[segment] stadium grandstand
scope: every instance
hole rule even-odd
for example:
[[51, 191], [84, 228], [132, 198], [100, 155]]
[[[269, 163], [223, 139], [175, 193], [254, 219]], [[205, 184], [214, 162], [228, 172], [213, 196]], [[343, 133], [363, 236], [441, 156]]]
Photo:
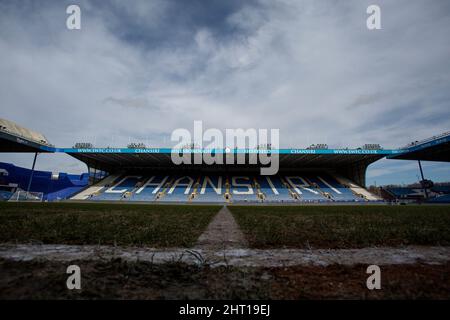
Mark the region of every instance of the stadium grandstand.
[[430, 203], [450, 203], [450, 185], [433, 185], [427, 188], [423, 188], [423, 186], [419, 185], [413, 186], [391, 186], [383, 187], [379, 190], [383, 198], [387, 200], [399, 202], [409, 203], [421, 202], [426, 201]]
[[[88, 185], [88, 174], [86, 173], [79, 175], [70, 174], [59, 172], [55, 173], [46, 171], [34, 171], [29, 191], [42, 194], [42, 200], [47, 201], [53, 201], [67, 199], [72, 195], [80, 191]], [[14, 199], [14, 195], [19, 195], [21, 191], [27, 190], [29, 181], [30, 183], [31, 170], [29, 169], [19, 167], [12, 164], [0, 162], [0, 199], [6, 200], [10, 199]]]
[[[366, 169], [370, 164], [383, 158], [418, 160], [420, 165], [420, 160], [448, 161], [450, 133], [398, 149], [384, 149], [376, 144], [368, 144], [356, 149], [331, 149], [326, 145], [314, 145], [305, 149], [232, 149], [200, 150], [193, 148], [178, 150], [167, 148], [148, 148], [141, 144], [131, 144], [126, 148], [95, 148], [91, 143], [80, 143], [71, 148], [59, 148], [52, 146], [43, 135], [21, 127], [9, 121], [1, 120], [2, 152], [35, 152], [32, 170], [16, 167], [12, 164], [0, 163], [2, 198], [14, 200], [21, 191], [27, 194], [33, 192], [42, 193], [42, 199], [48, 201], [63, 200], [151, 202], [206, 203], [295, 203], [370, 202], [382, 201], [381, 197], [365, 189]], [[273, 176], [265, 176], [258, 174], [262, 163], [248, 164], [189, 164], [175, 165], [170, 157], [173, 152], [193, 154], [200, 152], [209, 153], [245, 154], [246, 159], [258, 153], [275, 154], [279, 156], [279, 172]], [[35, 172], [36, 155], [41, 152], [52, 153], [65, 153], [87, 164], [89, 174], [71, 175], [63, 173]], [[411, 199], [419, 199], [449, 201], [447, 188], [434, 189], [431, 181], [422, 178], [421, 187], [407, 191], [385, 190], [386, 199], [399, 199], [406, 195]]]
[[40, 148], [44, 146], [53, 147], [52, 146], [44, 135], [35, 131], [25, 128], [11, 121], [0, 118], [0, 152], [50, 152]]

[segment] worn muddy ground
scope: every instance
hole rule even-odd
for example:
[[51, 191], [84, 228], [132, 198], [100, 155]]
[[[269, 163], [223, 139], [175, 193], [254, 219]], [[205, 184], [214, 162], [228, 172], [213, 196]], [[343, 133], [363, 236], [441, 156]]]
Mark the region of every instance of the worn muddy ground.
[[326, 266], [336, 264], [348, 265], [363, 264], [391, 265], [396, 264], [413, 264], [417, 263], [436, 264], [442, 264], [450, 262], [450, 247], [437, 247], [409, 246], [397, 248], [385, 247], [380, 247], [356, 249], [317, 249], [313, 250], [295, 249], [281, 249], [265, 250], [238, 248], [232, 248], [221, 250], [209, 249], [163, 248], [154, 248], [82, 245], [42, 245], [24, 244], [12, 245], [0, 244], [0, 258], [25, 261], [37, 259], [41, 259], [65, 262], [75, 260], [110, 260], [118, 258], [131, 262], [142, 261], [158, 264], [164, 264], [170, 262], [180, 262], [196, 265], [208, 265], [212, 267], [228, 266], [239, 267], [265, 267], [306, 266], [314, 265], [319, 266]]
[[248, 247], [247, 241], [231, 213], [225, 205], [216, 215], [203, 233], [199, 237], [195, 246], [196, 249], [216, 250], [234, 248], [244, 248]]
[[[417, 264], [413, 265], [389, 265], [381, 267], [382, 274], [381, 289], [371, 291], [366, 288], [366, 265], [343, 266], [345, 265], [280, 267], [276, 268], [256, 267], [237, 268], [233, 267], [222, 267], [212, 268], [205, 266], [188, 265], [181, 263], [153, 264], [149, 262], [132, 262], [119, 259], [108, 261], [77, 261], [65, 262], [36, 260], [30, 261], [16, 261], [0, 259], [0, 299], [450, 299], [450, 264], [436, 265]], [[70, 291], [66, 287], [67, 274], [66, 269], [69, 264], [78, 264], [81, 269], [81, 281], [82, 289]]]
[[[91, 212], [71, 216], [76, 223], [66, 223], [66, 215], [60, 213], [29, 215], [28, 211], [17, 216], [12, 206], [12, 212], [5, 215], [4, 234], [5, 243], [0, 244], [0, 299], [450, 299], [450, 247], [448, 243], [448, 216], [442, 212], [420, 216], [421, 220], [409, 220], [409, 215], [377, 213], [373, 218], [362, 212], [354, 217], [327, 211], [324, 217], [315, 213], [286, 212], [271, 216], [261, 224], [261, 212], [253, 215], [249, 213], [231, 215], [227, 208], [223, 208], [216, 216], [208, 209], [199, 221], [196, 209], [180, 220], [178, 209], [174, 210], [172, 218], [168, 219], [169, 211], [163, 214], [121, 213], [108, 217], [106, 226], [102, 216]], [[81, 268], [82, 290], [71, 290], [66, 289], [67, 266], [77, 264]], [[381, 290], [367, 290], [367, 266], [372, 264], [381, 265]], [[173, 229], [172, 225], [175, 218], [181, 229]], [[355, 221], [365, 228], [355, 228]], [[39, 206], [24, 209], [40, 210]], [[71, 225], [79, 226], [73, 231]]]

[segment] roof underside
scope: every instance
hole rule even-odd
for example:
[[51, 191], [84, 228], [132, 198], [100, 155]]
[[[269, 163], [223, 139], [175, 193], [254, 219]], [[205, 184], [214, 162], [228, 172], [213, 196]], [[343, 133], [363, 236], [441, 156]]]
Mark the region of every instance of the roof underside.
[[[236, 161], [232, 164], [216, 164], [212, 165], [202, 164], [189, 164], [175, 165], [172, 161], [170, 153], [75, 153], [67, 153], [75, 158], [84, 162], [90, 167], [105, 171], [134, 170], [160, 170], [175, 171], [180, 170], [221, 171], [259, 170], [262, 165], [259, 161], [255, 164], [249, 164], [247, 153], [245, 164], [237, 164]], [[382, 154], [354, 155], [310, 154], [279, 154], [279, 164], [280, 170], [300, 170], [329, 169], [345, 167], [364, 164], [367, 165], [386, 156]], [[192, 159], [191, 163], [195, 162]]]
[[4, 119], [0, 118], [0, 128], [1, 132], [24, 139], [25, 140], [34, 142], [41, 145], [50, 145], [50, 144], [46, 137], [42, 134], [33, 130], [23, 127], [19, 125], [14, 122]]
[[410, 148], [406, 151], [402, 153], [395, 155], [390, 156], [389, 159], [410, 160], [438, 161], [439, 162], [450, 162], [450, 136], [448, 136], [443, 138], [431, 141], [427, 143], [415, 146]]
[[41, 149], [42, 145], [33, 141], [7, 133], [3, 131], [0, 131], [0, 152], [16, 152], [20, 153], [21, 152], [48, 152], [48, 151]]

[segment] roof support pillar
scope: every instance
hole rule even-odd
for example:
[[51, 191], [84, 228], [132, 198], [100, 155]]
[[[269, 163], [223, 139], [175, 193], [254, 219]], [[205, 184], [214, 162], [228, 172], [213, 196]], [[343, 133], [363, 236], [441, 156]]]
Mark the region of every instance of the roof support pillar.
[[[420, 159], [419, 161], [418, 159], [418, 163], [421, 175], [422, 182], [425, 182], [425, 180], [422, 167]], [[424, 183], [422, 183], [423, 190], [425, 195], [425, 199], [428, 199], [428, 192], [426, 187]]]
[[28, 198], [28, 194], [30, 190], [34, 173], [35, 166], [38, 153], [37, 152], [34, 154], [34, 158], [33, 162], [30, 176], [27, 188], [27, 196]]

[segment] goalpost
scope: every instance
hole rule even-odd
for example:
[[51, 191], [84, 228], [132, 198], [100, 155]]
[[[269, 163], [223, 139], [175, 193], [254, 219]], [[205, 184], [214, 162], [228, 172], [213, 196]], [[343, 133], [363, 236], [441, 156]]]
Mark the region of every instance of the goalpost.
[[10, 198], [8, 201], [17, 202], [21, 201], [36, 202], [42, 202], [43, 200], [43, 192], [29, 192], [21, 190], [20, 191], [16, 191]]

